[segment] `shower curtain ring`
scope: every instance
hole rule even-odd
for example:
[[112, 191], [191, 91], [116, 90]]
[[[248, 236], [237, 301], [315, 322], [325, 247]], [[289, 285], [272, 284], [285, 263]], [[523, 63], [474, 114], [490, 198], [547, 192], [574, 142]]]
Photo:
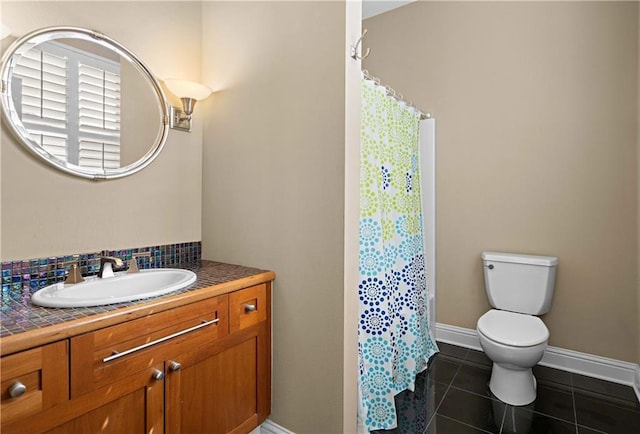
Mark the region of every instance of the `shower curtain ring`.
[[351, 52], [350, 56], [355, 60], [361, 60], [369, 56], [372, 49], [368, 48], [367, 49], [363, 56], [362, 54], [361, 56], [361, 47], [362, 41], [364, 37], [367, 33], [367, 29], [364, 29], [362, 35], [351, 48]]

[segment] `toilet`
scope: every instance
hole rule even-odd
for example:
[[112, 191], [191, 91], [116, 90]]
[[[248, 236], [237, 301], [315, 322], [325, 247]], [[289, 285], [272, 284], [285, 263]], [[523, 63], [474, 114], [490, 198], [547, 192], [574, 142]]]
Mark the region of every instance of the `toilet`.
[[554, 289], [558, 259], [554, 257], [492, 252], [483, 252], [482, 256], [485, 286], [489, 301], [493, 308], [480, 317], [477, 323], [477, 331], [482, 349], [493, 363], [489, 389], [497, 398], [506, 403], [517, 406], [528, 405], [536, 399], [536, 381], [531, 369], [542, 359], [549, 337], [549, 330], [538, 316], [549, 312]]

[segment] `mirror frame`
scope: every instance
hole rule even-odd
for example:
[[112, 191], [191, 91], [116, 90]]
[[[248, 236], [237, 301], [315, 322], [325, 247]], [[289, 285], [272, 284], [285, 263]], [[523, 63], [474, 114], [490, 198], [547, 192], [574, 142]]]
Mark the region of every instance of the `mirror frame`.
[[[118, 42], [97, 31], [78, 27], [56, 26], [37, 30], [27, 34], [13, 42], [7, 49], [3, 55], [0, 70], [0, 100], [2, 108], [2, 117], [18, 141], [31, 153], [48, 164], [66, 173], [84, 178], [95, 180], [103, 180], [119, 178], [133, 174], [147, 167], [159, 154], [163, 148], [168, 135], [169, 125], [169, 110], [166, 97], [159, 82], [145, 64], [134, 53]], [[160, 110], [160, 119], [161, 127], [155, 141], [147, 152], [138, 160], [126, 166], [115, 169], [83, 168], [82, 166], [72, 164], [55, 157], [29, 138], [29, 133], [18, 116], [13, 102], [9, 80], [14, 64], [14, 54], [19, 53], [26, 42], [37, 44], [61, 38], [73, 38], [93, 42], [113, 51], [126, 59], [140, 72], [155, 94]]]

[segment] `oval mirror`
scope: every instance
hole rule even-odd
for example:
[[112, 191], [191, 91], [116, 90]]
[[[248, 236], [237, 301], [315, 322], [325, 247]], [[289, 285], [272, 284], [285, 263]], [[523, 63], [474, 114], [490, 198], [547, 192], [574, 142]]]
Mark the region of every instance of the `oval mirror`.
[[162, 150], [168, 134], [168, 105], [164, 94], [156, 78], [138, 57], [121, 44], [96, 31], [73, 27], [50, 27], [33, 32], [15, 41], [3, 55], [1, 70], [1, 102], [3, 119], [18, 140], [32, 153], [49, 164], [67, 173], [96, 180], [118, 178], [135, 173], [150, 164]]

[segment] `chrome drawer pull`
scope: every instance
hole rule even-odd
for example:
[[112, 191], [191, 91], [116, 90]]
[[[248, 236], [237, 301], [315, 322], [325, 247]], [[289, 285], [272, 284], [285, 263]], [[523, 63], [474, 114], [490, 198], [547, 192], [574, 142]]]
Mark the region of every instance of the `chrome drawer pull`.
[[254, 304], [245, 304], [244, 307], [246, 312], [251, 312], [256, 311], [256, 305]]
[[182, 365], [178, 362], [174, 361], [170, 361], [169, 365], [169, 369], [173, 372], [179, 371], [182, 367]]
[[157, 381], [163, 380], [165, 376], [164, 372], [160, 370], [156, 369], [154, 369], [152, 373], [152, 378], [156, 380]]
[[21, 396], [26, 392], [27, 388], [24, 384], [19, 381], [17, 381], [11, 385], [8, 391], [9, 391], [9, 395], [13, 398], [17, 398]]
[[210, 321], [203, 321], [202, 323], [175, 333], [158, 339], [122, 352], [115, 352], [110, 356], [104, 358], [101, 360], [105, 363], [130, 354], [147, 348], [174, 338], [199, 329], [204, 327], [218, 323], [221, 319], [217, 318]]

